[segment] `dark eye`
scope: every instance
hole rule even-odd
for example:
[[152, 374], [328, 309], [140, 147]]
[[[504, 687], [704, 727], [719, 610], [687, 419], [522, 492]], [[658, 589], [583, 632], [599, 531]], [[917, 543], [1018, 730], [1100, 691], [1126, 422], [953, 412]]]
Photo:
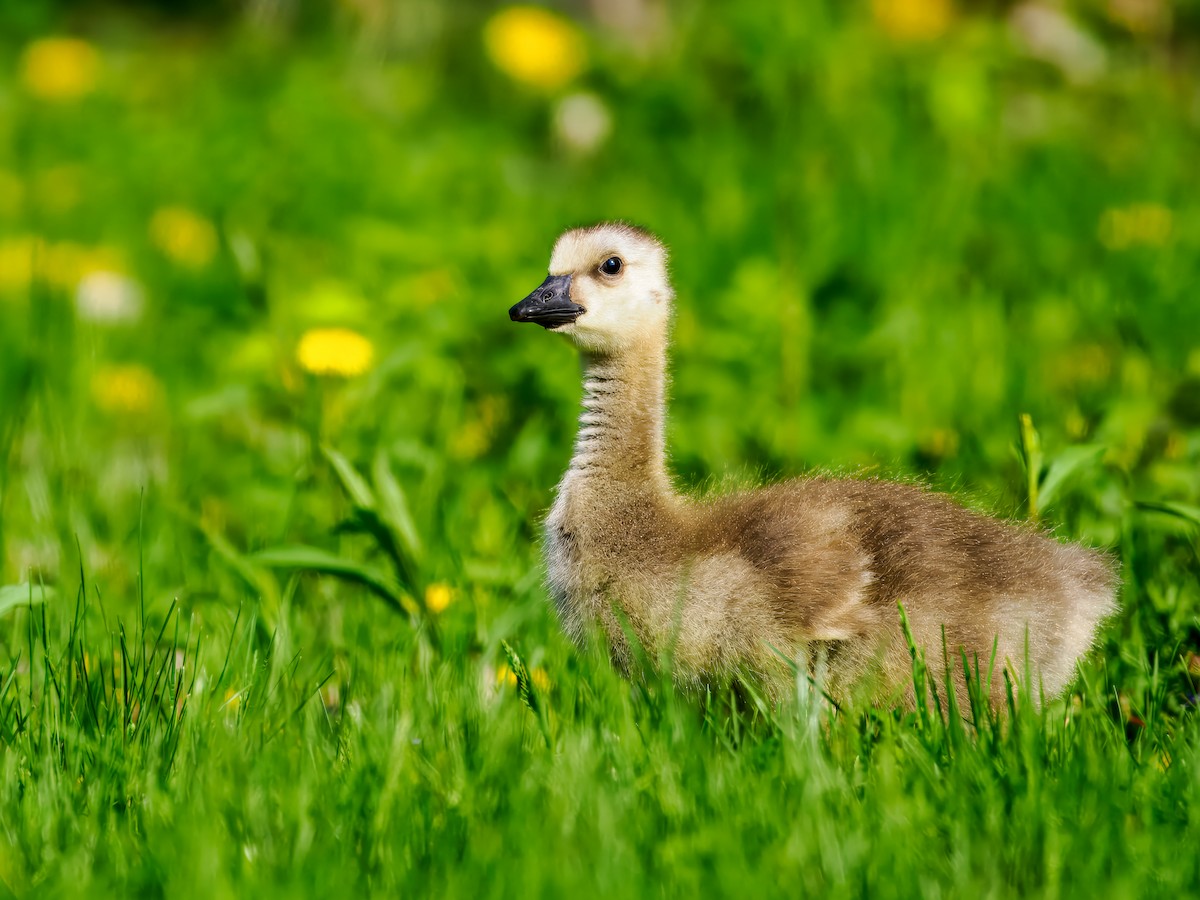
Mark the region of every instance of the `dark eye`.
[[601, 266], [601, 271], [607, 275], [615, 275], [619, 273], [623, 264], [621, 259], [614, 256], [606, 260]]

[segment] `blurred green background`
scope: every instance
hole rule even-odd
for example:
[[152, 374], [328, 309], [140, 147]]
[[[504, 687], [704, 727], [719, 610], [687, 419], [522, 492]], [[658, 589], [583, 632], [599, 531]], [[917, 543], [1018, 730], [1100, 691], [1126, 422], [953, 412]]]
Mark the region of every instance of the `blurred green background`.
[[[244, 549], [313, 534], [326, 517], [313, 468], [313, 441], [328, 440], [352, 457], [388, 444], [416, 483], [435, 465], [441, 481], [428, 523], [462, 560], [506, 567], [521, 558], [568, 448], [578, 383], [570, 349], [508, 324], [504, 310], [540, 279], [552, 240], [563, 227], [615, 216], [650, 226], [671, 246], [679, 297], [670, 437], [675, 467], [687, 482], [732, 472], [795, 473], [815, 467], [912, 471], [1016, 513], [1015, 416], [1030, 412], [1049, 446], [1101, 441], [1109, 468], [1146, 489], [1197, 497], [1200, 411], [1200, 208], [1196, 201], [1199, 5], [1138, 0], [1054, 4], [952, 4], [945, 0], [789, 5], [784, 9], [629, 0], [544, 10], [483, 4], [349, 0], [343, 3], [159, 4], [9, 3], [1, 14], [4, 65], [0, 93], [0, 424], [3, 582], [74, 571], [77, 536], [90, 568], [121, 584], [138, 524], [175, 513], [202, 518]], [[163, 590], [220, 595], [219, 575], [175, 527], [152, 528], [147, 557]], [[1088, 525], [1103, 544], [1117, 540], [1111, 503]], [[307, 332], [310, 340], [328, 375], [309, 373], [296, 350]]]
[[[1200, 2], [888, 0], [778, 4], [597, 0], [538, 7], [411, 0], [81, 3], [24, 0], [0, 4], [0, 586], [0, 641], [0, 782], [5, 800], [0, 886], [127, 890], [214, 884], [233, 897], [263, 886], [344, 887], [348, 865], [370, 884], [472, 887], [484, 872], [562, 892], [588, 869], [546, 864], [547, 845], [580, 859], [615, 841], [599, 882], [615, 890], [628, 868], [743, 886], [792, 866], [811, 892], [837, 874], [924, 894], [928, 865], [965, 892], [1027, 870], [1037, 886], [1093, 864], [1082, 839], [1123, 863], [1130, 893], [1193, 877], [1171, 863], [1197, 807], [1178, 799], [1196, 768], [1194, 707], [1200, 667], [1200, 190]], [[894, 744], [852, 723], [805, 742], [771, 741], [736, 754], [721, 725], [706, 731], [626, 691], [601, 658], [579, 658], [558, 631], [542, 587], [538, 524], [569, 454], [580, 388], [576, 355], [563, 341], [509, 323], [506, 309], [542, 280], [553, 238], [566, 226], [621, 217], [656, 231], [670, 247], [678, 296], [668, 441], [679, 482], [702, 489], [821, 470], [920, 479], [994, 515], [1031, 518], [1121, 557], [1124, 605], [1086, 671], [1094, 686], [1044, 722], [1052, 747], [1077, 713], [1092, 724], [1047, 753], [1048, 782], [1025, 745], [1003, 745], [958, 783], [872, 760], [910, 759], [925, 730], [899, 718]], [[963, 799], [955, 832], [942, 813], [955, 799], [989, 796], [1023, 821], [1008, 857], [961, 843], [986, 814]], [[820, 828], [857, 830], [865, 844], [780, 844], [809, 784], [832, 784]], [[516, 682], [501, 640], [524, 653], [543, 706], [495, 705], [494, 686]], [[126, 685], [131, 678], [163, 707], [153, 729], [140, 729]], [[155, 695], [147, 658], [161, 653], [188, 691]], [[358, 582], [392, 563], [383, 595], [410, 611], [398, 617]], [[836, 855], [857, 845], [895, 854], [888, 863]], [[758, 815], [730, 842], [713, 823]], [[1113, 872], [1091, 867], [1076, 885], [1112, 886]], [[82, 687], [59, 694], [55, 673], [75, 672]], [[981, 841], [1013, 834], [1002, 816]], [[677, 843], [644, 850], [678, 827]], [[481, 734], [507, 756], [480, 753]]]

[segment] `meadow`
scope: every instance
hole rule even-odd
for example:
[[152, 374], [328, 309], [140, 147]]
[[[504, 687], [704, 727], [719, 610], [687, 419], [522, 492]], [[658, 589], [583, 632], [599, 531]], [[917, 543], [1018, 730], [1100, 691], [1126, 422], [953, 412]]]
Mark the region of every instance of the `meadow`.
[[[552, 9], [428, 0], [101, 4], [38, 1], [0, 7], [0, 896], [695, 896], [1188, 896], [1200, 893], [1200, 221], [1195, 162], [1200, 144], [1200, 9], [1195, 2], [875, 2], [563, 4]], [[781, 708], [677, 695], [668, 676], [625, 682], [599, 647], [575, 648], [560, 633], [542, 581], [539, 523], [570, 453], [580, 392], [578, 362], [566, 343], [508, 322], [507, 308], [542, 281], [552, 240], [564, 227], [611, 217], [646, 225], [670, 245], [677, 296], [668, 441], [677, 481], [701, 491], [816, 472], [920, 480], [986, 513], [1040, 524], [1120, 558], [1121, 606], [1064, 698], [1007, 710], [831, 708], [804, 677]]]

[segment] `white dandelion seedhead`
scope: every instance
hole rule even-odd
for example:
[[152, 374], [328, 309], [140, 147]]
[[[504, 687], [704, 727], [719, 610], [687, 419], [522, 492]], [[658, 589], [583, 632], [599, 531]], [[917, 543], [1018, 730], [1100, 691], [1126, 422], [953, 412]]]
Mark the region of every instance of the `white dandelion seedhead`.
[[85, 275], [80, 281], [76, 290], [76, 306], [79, 317], [84, 320], [102, 324], [115, 324], [133, 322], [139, 320], [144, 308], [144, 294], [140, 285], [132, 278], [112, 271], [98, 270]]
[[573, 150], [586, 153], [596, 149], [608, 138], [612, 130], [612, 117], [607, 106], [595, 94], [579, 92], [566, 96], [557, 105], [554, 116], [554, 128], [559, 139]]

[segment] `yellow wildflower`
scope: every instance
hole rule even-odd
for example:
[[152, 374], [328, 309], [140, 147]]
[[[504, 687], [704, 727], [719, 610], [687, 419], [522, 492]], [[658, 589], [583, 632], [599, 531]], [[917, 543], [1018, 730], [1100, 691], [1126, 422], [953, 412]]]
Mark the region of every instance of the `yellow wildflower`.
[[31, 280], [33, 261], [36, 244], [35, 239], [28, 236], [21, 236], [0, 242], [0, 292], [8, 291], [16, 292], [26, 290]]
[[172, 261], [186, 268], [200, 269], [209, 264], [216, 255], [218, 244], [216, 229], [212, 222], [188, 208], [177, 206], [162, 207], [154, 213], [149, 226], [150, 236], [154, 244]]
[[361, 374], [370, 366], [373, 356], [373, 346], [367, 338], [348, 328], [312, 328], [302, 336], [296, 351], [297, 360], [304, 369], [313, 374], [349, 377]]
[[27, 46], [22, 56], [20, 75], [22, 83], [30, 94], [44, 100], [55, 101], [70, 101], [84, 96], [94, 90], [100, 70], [100, 56], [95, 47], [81, 39], [66, 37], [49, 37], [36, 40]]
[[496, 671], [496, 680], [497, 684], [506, 684], [511, 687], [516, 687], [518, 683], [516, 675], [507, 664], [501, 664]]
[[453, 593], [447, 585], [440, 583], [435, 583], [428, 586], [425, 592], [425, 603], [426, 609], [435, 614], [440, 614], [450, 605], [453, 599]]
[[1108, 209], [1103, 213], [1098, 226], [1098, 238], [1109, 250], [1122, 250], [1136, 245], [1157, 246], [1165, 244], [1170, 238], [1173, 227], [1173, 216], [1171, 210], [1159, 204], [1148, 203]]
[[121, 269], [120, 252], [110, 247], [87, 247], [71, 242], [48, 243], [38, 236], [23, 235], [0, 242], [0, 290], [25, 291], [35, 277], [48, 286], [63, 290], [74, 290], [83, 276], [93, 271]]
[[230, 710], [231, 712], [235, 712], [239, 709], [241, 700], [241, 693], [236, 691], [231, 688], [226, 690], [224, 698], [223, 708]]
[[102, 245], [90, 247], [68, 242], [60, 242], [41, 246], [37, 260], [37, 276], [53, 287], [67, 291], [74, 291], [84, 278], [95, 272], [119, 272], [124, 269], [123, 256], [117, 248]]
[[87, 264], [87, 250], [81, 245], [68, 241], [52, 243], [38, 243], [34, 260], [34, 272], [36, 277], [49, 286], [64, 290], [74, 289], [82, 275], [84, 269]]
[[516, 5], [499, 12], [487, 23], [484, 34], [486, 49], [493, 63], [509, 77], [534, 87], [551, 90], [561, 87], [576, 77], [586, 64], [587, 56], [582, 36], [576, 27], [566, 19], [542, 8]]
[[124, 254], [115, 247], [103, 245], [90, 247], [64, 242], [64, 244], [49, 244], [44, 251], [44, 263], [36, 273], [53, 286], [65, 290], [76, 290], [86, 277], [101, 272], [124, 272], [125, 268]]
[[939, 37], [948, 29], [953, 17], [953, 8], [950, 0], [872, 0], [871, 9], [876, 24], [890, 39], [902, 43], [928, 41]]
[[[546, 692], [552, 687], [552, 683], [545, 670], [540, 667], [536, 667], [529, 672], [530, 680], [537, 691]], [[497, 685], [506, 684], [511, 687], [516, 687], [518, 683], [517, 676], [507, 664], [501, 664], [496, 671], [496, 681]]]
[[158, 403], [161, 396], [161, 385], [153, 374], [143, 366], [135, 364], [104, 366], [94, 374], [91, 383], [91, 391], [96, 404], [102, 411], [112, 414], [126, 414], [135, 415], [149, 413]]

